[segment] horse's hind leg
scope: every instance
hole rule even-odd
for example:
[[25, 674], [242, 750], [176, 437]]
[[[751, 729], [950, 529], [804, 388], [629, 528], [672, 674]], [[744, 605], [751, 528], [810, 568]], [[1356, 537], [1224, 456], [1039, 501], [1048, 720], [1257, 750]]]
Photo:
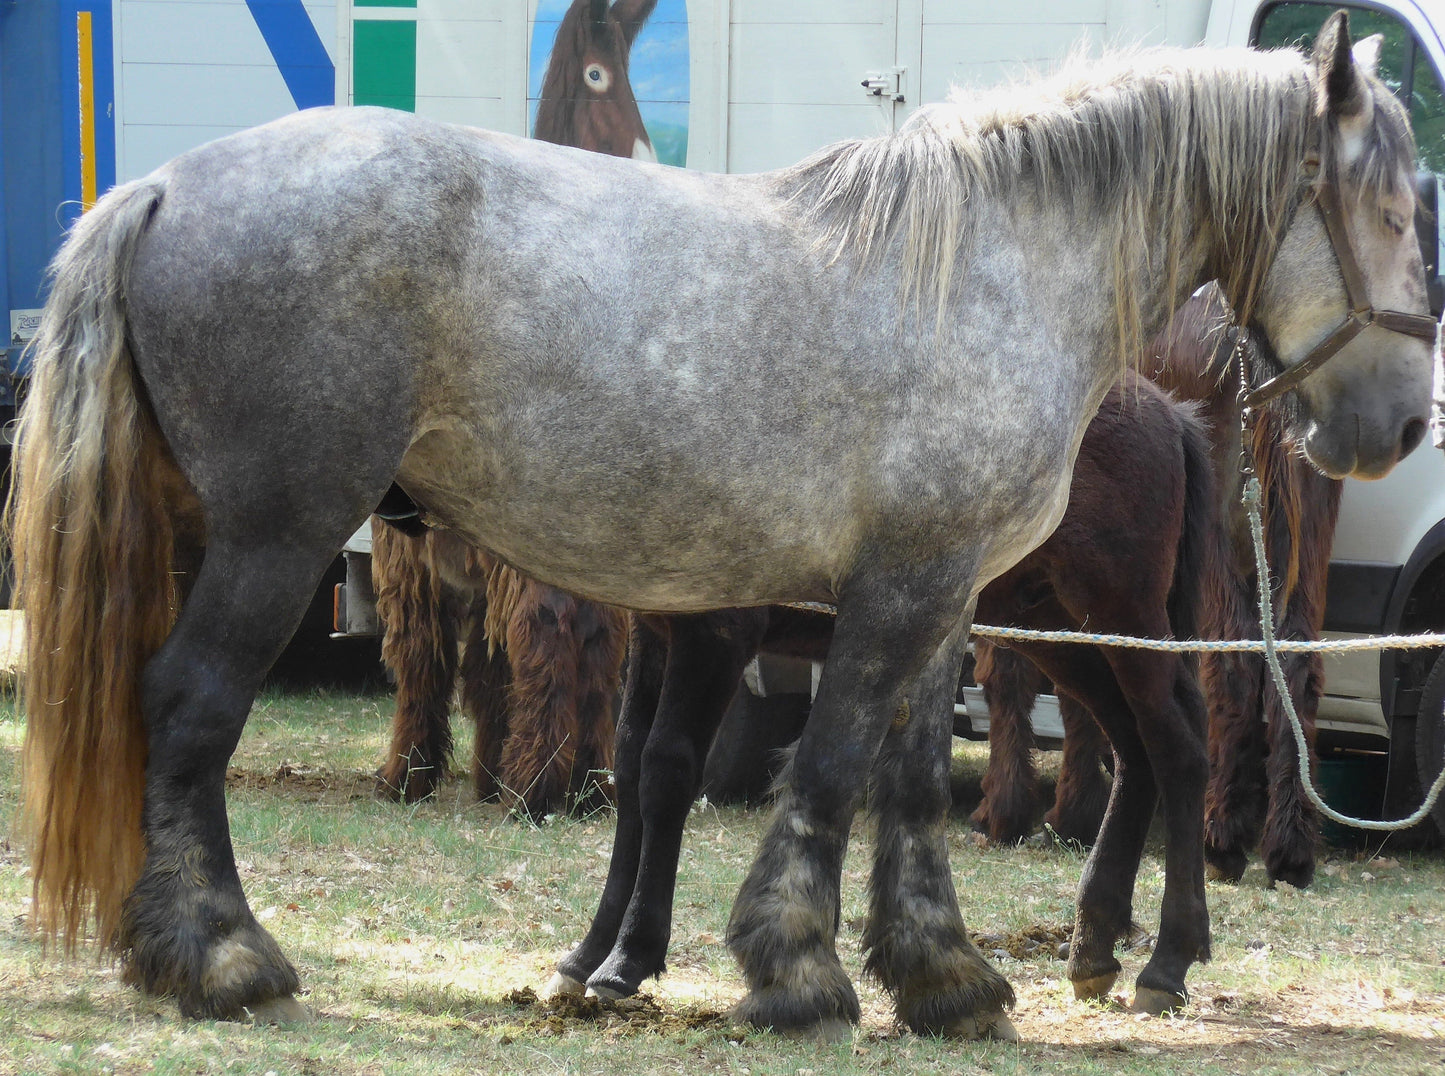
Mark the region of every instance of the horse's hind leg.
[[875, 860], [872, 877], [870, 914], [862, 943], [868, 952], [867, 967], [893, 995], [900, 1020], [915, 1032], [973, 1038], [1018, 1038], [1002, 1009], [1014, 1003], [1013, 991], [970, 941], [961, 917], [949, 867], [946, 834], [950, 794], [952, 701], [966, 633], [941, 650], [889, 731], [873, 768], [870, 807], [877, 819]]
[[983, 798], [969, 822], [995, 842], [1014, 843], [1030, 835], [1037, 807], [1037, 775], [1033, 760], [1033, 738], [1030, 715], [1042, 682], [1036, 667], [1016, 650], [980, 641], [975, 646], [975, 677], [984, 693], [990, 717], [988, 765], [982, 782]]
[[1115, 943], [1129, 933], [1133, 922], [1132, 899], [1138, 867], [1156, 802], [1155, 777], [1129, 707], [1107, 663], [1096, 649], [1044, 643], [1034, 647], [1043, 668], [1058, 686], [1082, 702], [1103, 726], [1114, 749], [1115, 771], [1108, 807], [1079, 884], [1074, 935], [1070, 948], [1068, 975], [1079, 998], [1106, 997], [1122, 968], [1114, 952]]
[[144, 669], [143, 698], [150, 744], [143, 817], [147, 852], [142, 873], [126, 903], [120, 935], [129, 980], [150, 993], [175, 995], [184, 1015], [237, 1020], [248, 1010], [259, 1018], [293, 1018], [305, 1013], [292, 997], [298, 986], [296, 973], [269, 934], [256, 922], [246, 902], [234, 862], [224, 798], [224, 774], [263, 676], [294, 631], [334, 550], [301, 550], [290, 544], [242, 547], [213, 535], [193, 591], [172, 634]]

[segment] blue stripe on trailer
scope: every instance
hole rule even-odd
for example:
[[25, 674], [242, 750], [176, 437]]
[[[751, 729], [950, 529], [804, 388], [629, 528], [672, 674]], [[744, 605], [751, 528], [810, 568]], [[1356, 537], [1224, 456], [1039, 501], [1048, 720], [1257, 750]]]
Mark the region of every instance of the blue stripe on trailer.
[[247, 5], [298, 109], [333, 104], [335, 100], [335, 79], [334, 66], [301, 0], [247, 0]]

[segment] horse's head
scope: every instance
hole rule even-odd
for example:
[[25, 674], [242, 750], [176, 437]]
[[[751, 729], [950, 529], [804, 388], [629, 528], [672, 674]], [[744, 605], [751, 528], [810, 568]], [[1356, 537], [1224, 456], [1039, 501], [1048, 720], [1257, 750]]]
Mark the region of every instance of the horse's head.
[[1404, 108], [1374, 75], [1380, 39], [1371, 37], [1352, 47], [1345, 12], [1336, 12], [1322, 28], [1310, 65], [1314, 94], [1311, 145], [1303, 163], [1303, 193], [1262, 286], [1253, 317], [1285, 369], [1276, 384], [1254, 394], [1253, 404], [1292, 387], [1298, 400], [1301, 443], [1314, 466], [1331, 477], [1379, 478], [1422, 440], [1428, 418], [1435, 326], [1429, 311], [1422, 258], [1413, 223], [1416, 209], [1413, 142]]
[[629, 55], [635, 38], [655, 6], [657, 0], [574, 0], [561, 22], [543, 84], [534, 134], [540, 139], [614, 155], [656, 161], [656, 156], [642, 120], [629, 79]]

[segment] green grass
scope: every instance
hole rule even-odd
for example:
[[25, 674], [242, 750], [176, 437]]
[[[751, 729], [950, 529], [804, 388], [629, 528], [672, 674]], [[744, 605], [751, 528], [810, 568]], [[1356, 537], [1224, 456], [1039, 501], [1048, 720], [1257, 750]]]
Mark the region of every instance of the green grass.
[[[1181, 1016], [1139, 1018], [1116, 1005], [1076, 1004], [1050, 952], [998, 962], [1019, 993], [1020, 1046], [940, 1042], [897, 1033], [877, 986], [859, 980], [865, 1020], [851, 1043], [823, 1045], [737, 1030], [715, 1016], [741, 997], [742, 984], [722, 940], [730, 905], [764, 825], [763, 811], [701, 807], [692, 812], [685, 846], [668, 976], [647, 986], [661, 1009], [582, 1020], [556, 1017], [511, 999], [514, 991], [544, 984], [557, 958], [581, 938], [606, 873], [611, 814], [527, 826], [471, 799], [464, 780], [451, 780], [435, 802], [406, 808], [372, 799], [370, 774], [386, 745], [389, 698], [267, 695], [258, 703], [232, 765], [229, 798], [236, 857], [252, 906], [297, 965], [316, 1023], [291, 1030], [181, 1019], [172, 1002], [143, 997], [123, 984], [115, 967], [86, 958], [67, 963], [45, 954], [26, 928], [27, 866], [14, 842], [0, 843], [0, 1072], [249, 1073], [723, 1073], [750, 1074], [945, 1072], [1198, 1073], [1425, 1073], [1445, 1065], [1445, 863], [1439, 856], [1339, 853], [1309, 891], [1267, 890], [1256, 866], [1238, 887], [1210, 885], [1216, 959], [1191, 973], [1192, 1004]], [[961, 821], [951, 831], [955, 882], [970, 927], [1001, 934], [1069, 923], [1082, 858], [1060, 846], [980, 847]], [[857, 982], [869, 842], [860, 831], [845, 866], [840, 954]], [[11, 709], [0, 710], [0, 834], [12, 831], [20, 727]], [[1151, 847], [1140, 874], [1135, 915], [1153, 928], [1163, 884], [1159, 847]], [[977, 787], [982, 746], [961, 745], [956, 761], [960, 788]], [[1148, 956], [1130, 949], [1121, 994]]]

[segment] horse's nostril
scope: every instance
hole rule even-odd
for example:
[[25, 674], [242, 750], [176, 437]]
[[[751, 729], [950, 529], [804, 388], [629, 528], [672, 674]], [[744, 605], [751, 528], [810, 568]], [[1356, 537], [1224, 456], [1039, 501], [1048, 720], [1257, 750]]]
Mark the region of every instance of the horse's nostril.
[[1416, 418], [1406, 423], [1402, 433], [1400, 444], [1400, 459], [1412, 452], [1422, 441], [1426, 430], [1426, 424], [1424, 420]]

